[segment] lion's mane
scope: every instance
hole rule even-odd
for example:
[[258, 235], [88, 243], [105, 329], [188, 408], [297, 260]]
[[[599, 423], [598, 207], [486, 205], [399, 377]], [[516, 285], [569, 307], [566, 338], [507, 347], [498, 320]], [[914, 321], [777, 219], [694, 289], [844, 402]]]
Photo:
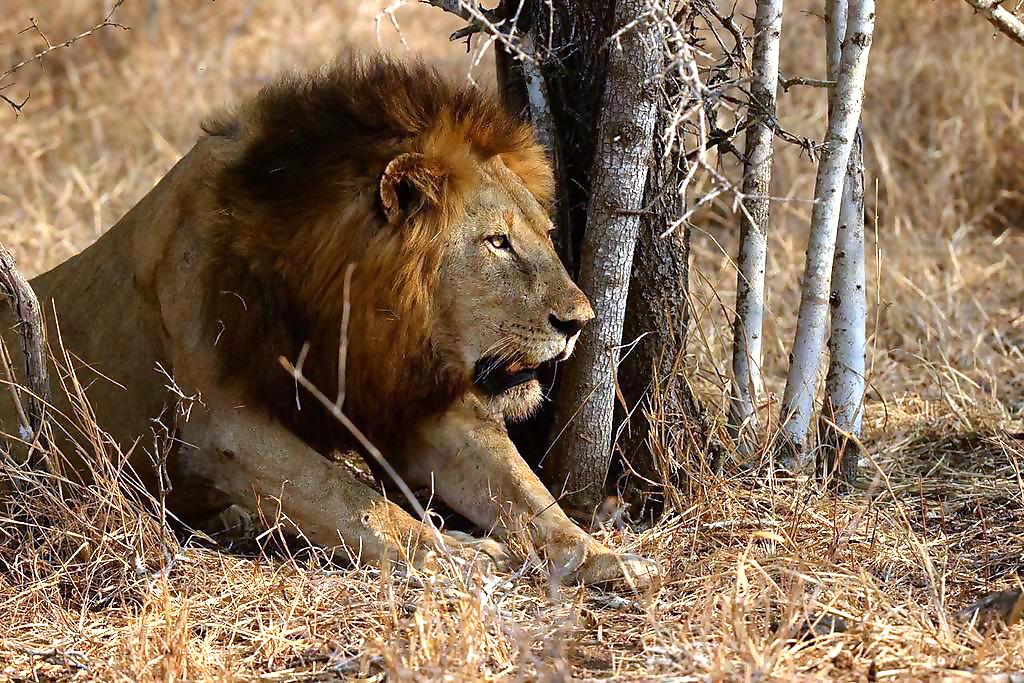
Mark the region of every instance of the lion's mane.
[[[205, 124], [205, 133], [234, 140], [236, 150], [213, 181], [214, 206], [208, 260], [203, 269], [205, 337], [216, 346], [223, 381], [241, 382], [249, 395], [321, 452], [347, 441], [338, 424], [310, 400], [298, 395], [294, 383], [277, 361], [280, 356], [295, 361], [308, 343], [304, 372], [330, 397], [338, 391], [338, 353], [345, 296], [351, 304], [345, 385], [345, 412], [379, 444], [386, 446], [404, 423], [444, 409], [466, 388], [466, 378], [445, 365], [431, 342], [433, 299], [460, 293], [438, 290], [436, 276], [447, 242], [447, 231], [475, 180], [475, 163], [498, 155], [543, 204], [551, 201], [552, 172], [529, 127], [508, 114], [492, 97], [476, 88], [452, 84], [424, 64], [405, 65], [382, 57], [368, 59], [345, 58], [316, 73], [288, 76], [264, 88], [253, 100]], [[390, 161], [407, 151], [423, 154], [434, 171], [426, 199], [430, 207], [400, 226], [388, 224], [383, 215], [379, 191], [382, 173]], [[356, 262], [350, 293], [344, 291], [346, 267]]]

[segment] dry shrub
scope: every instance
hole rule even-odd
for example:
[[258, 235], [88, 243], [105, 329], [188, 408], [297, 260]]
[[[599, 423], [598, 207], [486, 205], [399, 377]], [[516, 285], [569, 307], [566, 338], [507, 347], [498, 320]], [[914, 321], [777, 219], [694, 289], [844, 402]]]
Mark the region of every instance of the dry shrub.
[[[55, 468], [52, 473], [32, 471], [17, 449], [9, 455], [0, 448], [0, 490], [4, 523], [0, 531], [0, 570], [11, 590], [27, 592], [21, 596], [51, 610], [70, 610], [85, 613], [115, 605], [139, 605], [143, 600], [146, 585], [172, 560], [178, 543], [160, 524], [160, 505], [144, 488], [122, 452], [92, 419], [85, 392], [78, 382], [72, 367], [62, 363], [59, 370], [76, 410], [74, 416], [54, 414], [47, 419], [43, 444]], [[88, 472], [83, 479], [61, 452], [44, 445], [53, 440], [55, 431], [66, 435], [87, 464]], [[15, 437], [2, 435], [13, 443]]]

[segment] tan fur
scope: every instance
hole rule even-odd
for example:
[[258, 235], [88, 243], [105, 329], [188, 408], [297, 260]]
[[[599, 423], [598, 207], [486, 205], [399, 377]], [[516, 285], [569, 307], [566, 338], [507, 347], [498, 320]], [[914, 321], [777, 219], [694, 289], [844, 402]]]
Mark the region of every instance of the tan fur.
[[[338, 391], [338, 352], [345, 301], [350, 307], [343, 408], [412, 486], [431, 486], [448, 505], [498, 536], [517, 534], [542, 549], [564, 577], [591, 582], [654, 576], [644, 560], [612, 553], [573, 524], [514, 449], [503, 421], [527, 416], [542, 400], [537, 381], [485, 390], [477, 368], [482, 359], [496, 358], [516, 369], [565, 358], [592, 311], [558, 260], [548, 235], [551, 170], [529, 131], [481, 93], [449, 84], [427, 68], [379, 60], [345, 61], [312, 76], [285, 78], [233, 113], [223, 116], [148, 196], [87, 251], [32, 282], [45, 308], [56, 308], [66, 346], [92, 367], [125, 388], [100, 380], [89, 392], [99, 421], [124, 448], [148, 434], [152, 419], [176, 402], [157, 366], [167, 369], [183, 393], [202, 397], [179, 427], [180, 441], [171, 461], [171, 508], [188, 522], [199, 523], [233, 504], [276, 517], [281, 512], [317, 544], [343, 546], [370, 559], [409, 553], [418, 562], [437, 539], [428, 528], [323, 457], [355, 445], [350, 434], [279, 367], [278, 358], [305, 359], [304, 371], [330, 397]], [[142, 475], [152, 470], [141, 447], [132, 462]], [[465, 549], [464, 539], [446, 535], [445, 545]], [[350, 291], [344, 285], [348, 264], [356, 265]], [[0, 411], [6, 431], [13, 423], [6, 405]], [[497, 557], [498, 546], [489, 542], [482, 549]]]

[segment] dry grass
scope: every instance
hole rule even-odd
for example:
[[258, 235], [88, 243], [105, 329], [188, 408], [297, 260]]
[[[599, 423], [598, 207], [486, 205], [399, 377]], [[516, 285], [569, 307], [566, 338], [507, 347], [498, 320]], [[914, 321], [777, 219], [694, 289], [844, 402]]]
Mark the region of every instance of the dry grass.
[[[152, 500], [117, 478], [121, 455], [107, 447], [96, 460], [100, 485], [83, 491], [65, 482], [63, 503], [51, 483], [23, 482], [22, 509], [0, 523], [0, 677], [135, 680], [330, 677], [453, 679], [604, 677], [631, 679], [969, 679], [972, 673], [1024, 671], [1024, 625], [982, 635], [952, 622], [950, 614], [990, 590], [1019, 585], [1024, 552], [1024, 441], [1010, 437], [1024, 418], [1024, 269], [1024, 51], [1001, 39], [957, 2], [882, 2], [866, 118], [872, 218], [876, 220], [870, 365], [874, 393], [867, 412], [865, 492], [843, 500], [820, 496], [804, 482], [763, 486], [739, 472], [720, 479], [704, 475], [682, 498], [684, 505], [654, 528], [641, 532], [601, 531], [608, 541], [658, 558], [667, 575], [660, 592], [635, 598], [549, 585], [542, 573], [462, 575], [464, 569], [441, 557], [433, 570], [413, 575], [333, 566], [320, 552], [281, 545], [269, 536], [252, 556], [219, 553], [196, 541], [183, 544], [163, 534]], [[206, 112], [253, 89], [284, 65], [322, 61], [344, 44], [373, 45], [375, 3], [237, 2], [194, 0], [148, 3], [128, 0], [119, 17], [133, 32], [107, 31], [18, 74], [16, 91], [33, 93], [22, 119], [0, 118], [0, 236], [29, 275], [54, 265], [88, 244], [134, 203], [191, 143]], [[701, 215], [694, 243], [694, 301], [699, 333], [691, 345], [693, 380], [711, 402], [721, 399], [729, 340], [727, 320], [734, 289], [735, 216], [726, 202]], [[814, 168], [793, 149], [783, 149], [774, 180], [776, 226], [771, 237], [770, 318], [765, 376], [779, 392], [793, 323]], [[8, 62], [31, 52], [39, 39], [27, 34], [8, 40], [35, 15], [52, 40], [72, 35], [103, 16], [102, 3], [13, 0], [0, 22]], [[402, 12], [408, 42], [456, 73], [465, 73], [468, 57], [442, 40], [454, 23], [425, 7]], [[785, 73], [820, 76], [823, 47], [807, 2], [790, 4]], [[821, 136], [824, 106], [819, 92], [794, 89], [780, 99], [783, 125], [807, 136]], [[843, 616], [848, 631], [811, 640], [795, 639], [807, 614]]]

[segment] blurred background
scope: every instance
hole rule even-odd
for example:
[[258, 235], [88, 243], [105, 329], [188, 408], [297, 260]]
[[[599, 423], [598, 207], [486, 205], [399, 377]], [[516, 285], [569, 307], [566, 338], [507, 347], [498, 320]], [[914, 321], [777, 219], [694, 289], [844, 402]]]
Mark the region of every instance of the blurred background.
[[[969, 428], [978, 419], [1006, 422], [1024, 415], [1024, 131], [1024, 50], [999, 36], [963, 3], [905, 0], [880, 3], [865, 109], [870, 278], [869, 421], [880, 418], [879, 399], [895, 410], [910, 395], [914, 411], [927, 411], [928, 400], [941, 402]], [[37, 274], [84, 248], [131, 207], [195, 141], [205, 116], [250, 94], [281, 70], [321, 64], [343, 49], [386, 50], [422, 56], [456, 78], [471, 78], [485, 88], [493, 85], [493, 56], [447, 39], [463, 22], [418, 2], [269, 0], [125, 0], [114, 18], [131, 29], [107, 28], [16, 73], [3, 93], [17, 101], [31, 95], [20, 117], [0, 108], [0, 236], [28, 275]], [[724, 403], [735, 271], [732, 265], [738, 222], [731, 197], [724, 195], [694, 218], [692, 295], [696, 326], [690, 345], [692, 376], [702, 394]], [[774, 205], [770, 247], [765, 373], [769, 388], [780, 393], [794, 320], [816, 167], [800, 149], [779, 141], [773, 184]], [[0, 63], [12, 64], [99, 23], [111, 6], [101, 0], [6, 0], [0, 23]], [[793, 0], [786, 5], [781, 69], [786, 76], [823, 77], [822, 0]], [[795, 135], [821, 139], [825, 118], [824, 91], [797, 87], [779, 95], [780, 123]], [[736, 162], [722, 159], [722, 173], [737, 179]], [[42, 33], [24, 30], [34, 19]]]

